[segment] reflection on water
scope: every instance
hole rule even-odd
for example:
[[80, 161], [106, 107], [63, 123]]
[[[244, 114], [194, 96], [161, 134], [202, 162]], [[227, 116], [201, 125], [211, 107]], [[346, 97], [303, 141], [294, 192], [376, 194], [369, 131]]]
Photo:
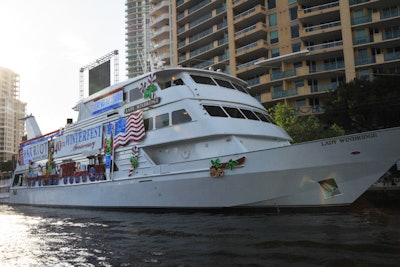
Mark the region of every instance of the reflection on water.
[[242, 211], [226, 212], [148, 212], [47, 208], [0, 205], [0, 258], [1, 266], [197, 266], [333, 266], [398, 266], [400, 251], [400, 209], [364, 207], [332, 212], [282, 212], [278, 214], [263, 212], [246, 212]]

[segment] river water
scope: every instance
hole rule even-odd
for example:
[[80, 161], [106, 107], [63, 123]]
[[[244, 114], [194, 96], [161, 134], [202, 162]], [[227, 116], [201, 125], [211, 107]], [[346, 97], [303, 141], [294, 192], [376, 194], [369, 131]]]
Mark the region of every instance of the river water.
[[344, 210], [312, 211], [290, 211], [282, 210], [278, 213], [274, 211], [174, 211], [165, 212], [155, 211], [131, 211], [74, 209], [0, 205], [0, 266], [244, 266], [400, 266], [400, 208], [383, 206], [378, 207], [369, 203], [363, 203]]

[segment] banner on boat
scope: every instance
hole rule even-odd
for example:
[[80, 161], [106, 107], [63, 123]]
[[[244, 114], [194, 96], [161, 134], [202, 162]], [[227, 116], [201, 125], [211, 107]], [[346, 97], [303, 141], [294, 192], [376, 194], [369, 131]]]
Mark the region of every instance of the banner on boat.
[[48, 140], [40, 142], [34, 142], [33, 144], [22, 146], [24, 147], [20, 148], [19, 155], [19, 162], [25, 164], [29, 163], [29, 161], [33, 161], [32, 162], [45, 159], [48, 157]]
[[120, 88], [93, 100], [93, 110], [92, 115], [94, 115], [102, 113], [119, 107], [122, 106], [123, 102], [123, 88]]
[[89, 152], [93, 153], [95, 151], [99, 152], [102, 147], [102, 139], [103, 125], [83, 129], [74, 133], [67, 134], [56, 138], [54, 142], [54, 157], [56, 158], [85, 152]]

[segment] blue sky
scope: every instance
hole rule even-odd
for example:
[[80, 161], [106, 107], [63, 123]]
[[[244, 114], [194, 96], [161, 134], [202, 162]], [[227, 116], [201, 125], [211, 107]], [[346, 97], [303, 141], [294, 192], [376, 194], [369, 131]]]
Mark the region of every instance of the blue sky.
[[119, 81], [125, 80], [125, 0], [0, 0], [0, 20], [1, 30], [0, 51], [0, 66], [8, 68], [20, 75], [20, 99], [27, 104], [27, 114], [34, 114], [43, 134], [64, 127], [67, 118], [72, 118], [76, 121], [77, 113], [71, 109], [79, 99], [79, 72], [80, 68], [115, 50], [119, 50]]

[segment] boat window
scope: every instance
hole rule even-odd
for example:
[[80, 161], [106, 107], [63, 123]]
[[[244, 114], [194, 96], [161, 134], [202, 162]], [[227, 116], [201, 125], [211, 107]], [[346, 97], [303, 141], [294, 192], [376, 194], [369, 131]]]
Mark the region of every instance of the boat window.
[[191, 117], [185, 109], [181, 109], [172, 112], [172, 125], [180, 124], [183, 123], [191, 121], [192, 119]]
[[235, 118], [243, 118], [243, 119], [245, 118], [243, 114], [238, 110], [240, 109], [229, 107], [224, 107], [225, 111], [227, 112], [230, 117]]
[[265, 122], [270, 122], [266, 115], [263, 114], [259, 112], [255, 112], [255, 113], [259, 118], [261, 120]]
[[176, 79], [172, 81], [173, 85], [177, 86], [180, 85], [184, 85], [184, 83], [182, 79], [178, 78], [179, 79]]
[[241, 110], [248, 119], [255, 120], [259, 120], [258, 118], [251, 110], [241, 109]]
[[216, 85], [214, 81], [209, 77], [204, 76], [192, 75], [191, 76], [192, 78], [196, 83], [203, 84]]
[[151, 117], [149, 118], [144, 119], [144, 126], [146, 131], [149, 130], [153, 130], [153, 118]]
[[165, 82], [164, 83], [159, 81], [158, 80], [158, 84], [161, 89], [162, 90], [170, 87], [171, 85], [171, 81]]
[[155, 128], [158, 129], [160, 128], [169, 126], [169, 114], [167, 113], [163, 114], [162, 114], [155, 117]]
[[143, 94], [140, 92], [139, 88], [135, 88], [129, 91], [129, 101], [131, 102], [136, 100], [139, 99], [143, 98]]
[[230, 88], [231, 89], [235, 89], [235, 87], [228, 81], [214, 78], [218, 85], [222, 87]]
[[233, 83], [237, 90], [247, 93], [246, 88], [241, 85], [237, 83]]
[[211, 116], [223, 117], [227, 117], [227, 115], [220, 106], [215, 106], [203, 105], [203, 106], [209, 114]]

